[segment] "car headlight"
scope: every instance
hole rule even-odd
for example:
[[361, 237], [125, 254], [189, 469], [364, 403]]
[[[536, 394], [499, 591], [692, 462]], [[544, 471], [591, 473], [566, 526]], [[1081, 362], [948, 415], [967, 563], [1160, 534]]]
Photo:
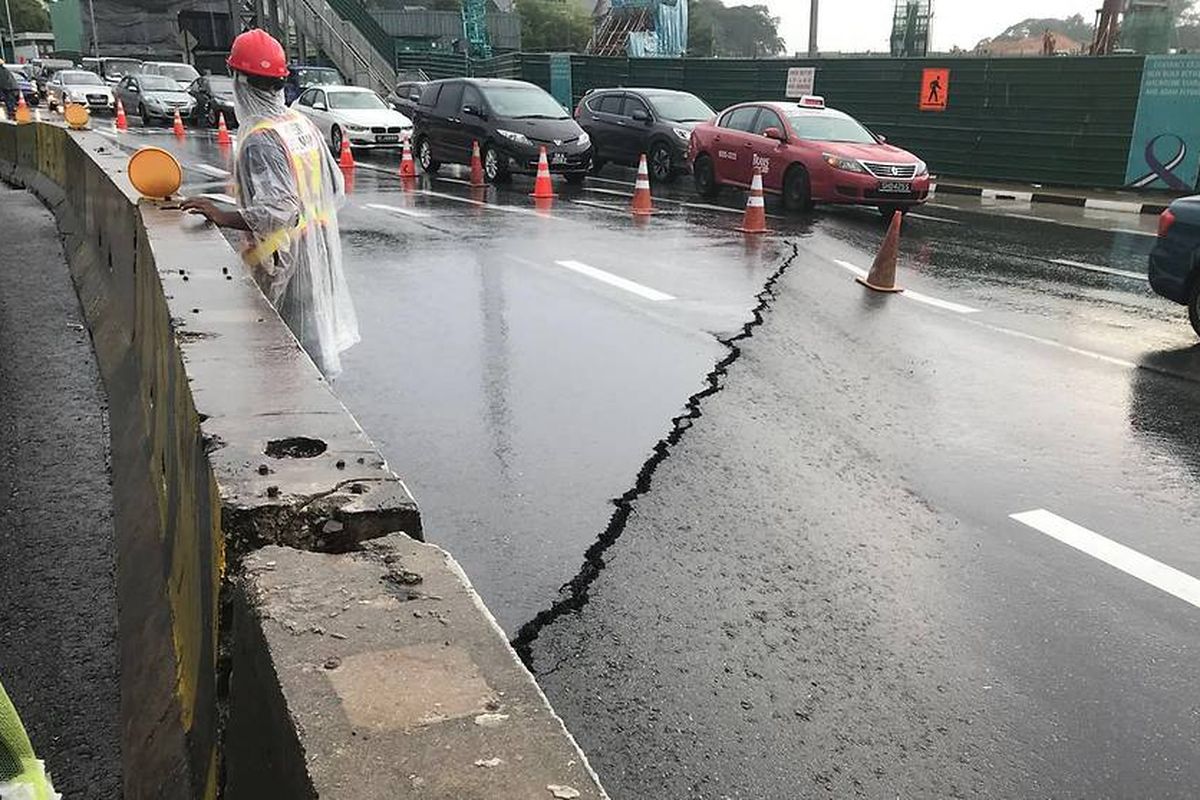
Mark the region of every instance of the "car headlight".
[[918, 176], [924, 176], [928, 174], [928, 168], [927, 164], [923, 161], [918, 161], [917, 167], [915, 175]]
[[689, 129], [683, 128], [673, 128], [673, 131], [678, 138], [685, 142], [690, 142], [691, 134], [692, 133]]
[[86, 96], [84, 92], [76, 91], [69, 91], [65, 93], [66, 95], [66, 100], [69, 102], [74, 102], [78, 103], [86, 101]]
[[583, 132], [577, 140], [578, 145], [585, 147], [589, 146], [591, 143], [590, 135], [586, 132]]
[[518, 132], [510, 131], [501, 129], [497, 129], [497, 134], [515, 143], [529, 146], [533, 146], [531, 140], [525, 135]]
[[367, 126], [348, 124], [345, 126], [348, 131], [360, 133], [365, 132], [369, 129]]
[[865, 174], [866, 170], [858, 161], [844, 158], [831, 154], [823, 154], [823, 158], [827, 164], [835, 169], [856, 173]]

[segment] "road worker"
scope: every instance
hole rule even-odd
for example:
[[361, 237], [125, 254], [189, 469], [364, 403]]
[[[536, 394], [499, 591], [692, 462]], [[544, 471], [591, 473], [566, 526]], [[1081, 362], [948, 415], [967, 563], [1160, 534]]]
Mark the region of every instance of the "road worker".
[[237, 209], [228, 211], [207, 198], [190, 198], [181, 207], [202, 216], [221, 227], [247, 231], [249, 242], [243, 254], [261, 289], [321, 371], [329, 378], [340, 372], [340, 354], [359, 341], [357, 320], [343, 271], [336, 209], [344, 197], [344, 178], [318, 130], [306, 118], [285, 106], [283, 88], [288, 72], [285, 53], [279, 42], [262, 30], [254, 29], [237, 36], [227, 62], [234, 75], [234, 107], [241, 131], [233, 169]]

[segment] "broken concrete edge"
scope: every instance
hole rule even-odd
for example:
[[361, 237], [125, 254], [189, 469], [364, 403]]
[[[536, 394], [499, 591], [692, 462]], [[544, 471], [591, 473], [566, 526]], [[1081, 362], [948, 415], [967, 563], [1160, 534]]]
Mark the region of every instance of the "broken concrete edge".
[[230, 715], [228, 730], [226, 800], [272, 796], [294, 798], [436, 798], [440, 800], [506, 800], [510, 798], [608, 798], [588, 760], [518, 657], [458, 563], [441, 548], [395, 535], [366, 543], [360, 551], [341, 555], [306, 553], [274, 545], [247, 556], [235, 590]]
[[[110, 402], [118, 584], [124, 795], [143, 797], [217, 797], [223, 772], [218, 746], [225, 719], [245, 715], [237, 703], [224, 703], [228, 674], [253, 675], [253, 657], [277, 669], [264, 645], [238, 661], [232, 637], [233, 589], [226, 577], [226, 551], [233, 555], [228, 574], [241, 576], [237, 556], [268, 544], [345, 553], [385, 533], [416, 548], [421, 521], [410, 493], [323, 379], [249, 277], [225, 240], [209, 227], [187, 223], [177, 210], [139, 201], [123, 172], [127, 157], [97, 135], [46, 124], [0, 125], [0, 178], [28, 188], [55, 213]], [[457, 564], [445, 556], [442, 572], [469, 591], [470, 605], [441, 635], [485, 628], [492, 655], [487, 659], [504, 681], [519, 683], [549, 728], [557, 752], [583, 767], [584, 798], [606, 796], [586, 760]], [[260, 736], [287, 748], [306, 696], [292, 692]], [[359, 797], [352, 786], [321, 795]], [[326, 566], [344, 556], [308, 555]], [[473, 796], [454, 790], [441, 796], [463, 800]], [[502, 797], [489, 789], [478, 797]]]

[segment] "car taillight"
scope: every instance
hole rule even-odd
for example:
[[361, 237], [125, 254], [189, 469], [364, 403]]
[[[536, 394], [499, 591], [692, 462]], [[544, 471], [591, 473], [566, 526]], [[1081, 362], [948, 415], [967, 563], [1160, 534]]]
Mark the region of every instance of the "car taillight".
[[1167, 209], [1160, 215], [1158, 227], [1158, 237], [1162, 238], [1166, 236], [1177, 219], [1171, 210]]

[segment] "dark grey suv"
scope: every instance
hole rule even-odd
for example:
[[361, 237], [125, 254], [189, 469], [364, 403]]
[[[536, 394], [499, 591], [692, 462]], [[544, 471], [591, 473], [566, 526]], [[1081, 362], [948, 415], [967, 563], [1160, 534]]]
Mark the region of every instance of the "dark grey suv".
[[594, 89], [583, 98], [576, 110], [576, 118], [580, 125], [591, 137], [595, 151], [593, 164], [596, 172], [609, 162], [636, 167], [642, 154], [647, 154], [652, 179], [662, 182], [669, 182], [688, 169], [688, 149], [692, 129], [698, 124], [714, 117], [717, 113], [701, 99], [690, 93], [663, 89], [622, 89]]

